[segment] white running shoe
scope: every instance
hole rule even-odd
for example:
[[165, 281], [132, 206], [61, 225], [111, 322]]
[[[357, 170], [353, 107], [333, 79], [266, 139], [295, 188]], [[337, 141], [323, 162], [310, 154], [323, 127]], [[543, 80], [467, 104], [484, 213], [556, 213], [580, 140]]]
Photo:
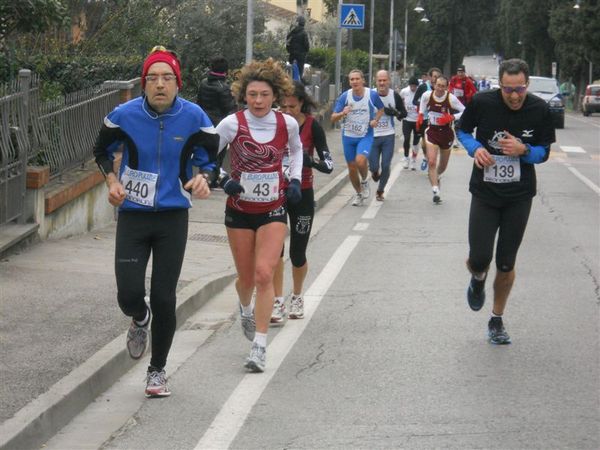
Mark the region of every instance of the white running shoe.
[[366, 199], [368, 199], [370, 195], [370, 188], [368, 179], [361, 181], [361, 189], [362, 187], [361, 193], [363, 200]]
[[251, 349], [249, 357], [246, 360], [244, 367], [248, 369], [251, 372], [259, 373], [264, 372], [266, 364], [266, 348], [261, 346], [256, 343], [253, 343]]
[[413, 172], [414, 171], [416, 170], [417, 162], [416, 157], [412, 157], [410, 161], [410, 168]]
[[241, 304], [240, 306], [240, 312], [241, 324], [243, 332], [245, 336], [248, 340], [253, 341], [255, 336], [256, 328], [255, 318], [254, 315], [254, 310], [250, 316], [247, 316], [242, 313]]
[[302, 319], [304, 316], [304, 304], [303, 297], [301, 296], [292, 295], [290, 302], [290, 306], [289, 319]]
[[362, 206], [363, 204], [363, 197], [361, 193], [356, 193], [354, 199], [352, 203], [352, 206]]
[[272, 313], [270, 321], [273, 324], [282, 324], [287, 313], [285, 304], [284, 299], [276, 299], [274, 302]]
[[439, 189], [434, 189], [432, 190], [433, 194], [433, 203], [437, 204], [441, 203], [441, 198]]
[[403, 169], [409, 169], [409, 163], [410, 161], [408, 157], [404, 157], [403, 162]]

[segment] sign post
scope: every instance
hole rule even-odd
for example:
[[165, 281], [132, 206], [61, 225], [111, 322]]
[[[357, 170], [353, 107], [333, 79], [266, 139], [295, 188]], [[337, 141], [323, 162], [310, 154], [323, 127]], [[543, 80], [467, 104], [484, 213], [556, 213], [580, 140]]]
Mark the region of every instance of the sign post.
[[353, 29], [364, 29], [365, 5], [361, 4], [343, 4], [341, 0], [338, 1], [338, 15], [339, 21], [336, 39], [336, 63], [335, 74], [336, 78], [335, 83], [335, 90], [336, 98], [340, 95], [341, 69], [341, 34], [342, 28]]

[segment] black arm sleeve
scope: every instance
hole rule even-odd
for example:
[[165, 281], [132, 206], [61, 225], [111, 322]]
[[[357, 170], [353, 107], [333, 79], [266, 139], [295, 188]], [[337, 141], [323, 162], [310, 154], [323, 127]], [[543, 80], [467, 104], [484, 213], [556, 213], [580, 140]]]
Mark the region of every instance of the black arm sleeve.
[[319, 171], [325, 173], [331, 173], [333, 170], [333, 163], [328, 147], [325, 133], [321, 125], [315, 120], [313, 120], [311, 130], [313, 137], [313, 142], [320, 160], [319, 162], [314, 161], [313, 167]]
[[101, 171], [105, 177], [110, 173], [114, 173], [113, 166], [113, 162], [111, 159], [107, 150], [109, 146], [118, 141], [124, 140], [124, 134], [120, 128], [110, 128], [103, 124], [97, 136], [93, 151], [95, 161]]
[[400, 120], [407, 116], [407, 113], [403, 100], [400, 95], [396, 92], [394, 92], [395, 104], [395, 106], [396, 110], [401, 114], [396, 118]]
[[425, 83], [422, 84], [418, 86], [413, 99], [413, 105], [418, 106], [420, 105], [421, 96], [422, 96], [425, 91], [426, 93], [427, 87]]

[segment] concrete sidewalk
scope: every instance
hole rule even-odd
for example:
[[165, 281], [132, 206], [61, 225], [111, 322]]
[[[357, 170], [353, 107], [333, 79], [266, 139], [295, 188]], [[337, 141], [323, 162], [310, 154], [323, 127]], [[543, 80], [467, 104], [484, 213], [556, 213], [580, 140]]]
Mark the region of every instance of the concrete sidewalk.
[[[114, 272], [114, 242], [116, 222], [105, 227], [77, 237], [38, 243], [0, 261], [1, 292], [0, 335], [2, 358], [2, 404], [0, 410], [0, 448], [29, 448], [45, 441], [136, 363], [129, 358], [125, 349], [125, 334], [130, 320], [122, 314], [117, 305]], [[178, 325], [182, 323], [208, 300], [235, 278], [235, 269], [228, 245], [223, 219], [226, 196], [219, 189], [206, 200], [195, 200], [190, 216], [187, 248], [178, 289]], [[327, 130], [327, 138], [335, 165], [334, 173], [327, 175], [315, 171], [315, 197], [318, 209], [337, 193], [348, 181], [339, 130]]]

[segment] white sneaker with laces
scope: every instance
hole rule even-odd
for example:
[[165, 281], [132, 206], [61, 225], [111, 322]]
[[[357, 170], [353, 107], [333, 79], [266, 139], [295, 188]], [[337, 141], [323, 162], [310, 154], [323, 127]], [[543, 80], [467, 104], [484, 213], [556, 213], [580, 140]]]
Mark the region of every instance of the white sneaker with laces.
[[301, 296], [292, 295], [290, 302], [290, 306], [289, 319], [302, 319], [304, 316], [304, 304], [303, 297]]
[[369, 198], [370, 194], [370, 188], [368, 179], [361, 181], [361, 194], [363, 199], [365, 199]]
[[409, 167], [409, 159], [408, 157], [404, 157], [403, 162], [403, 169], [408, 169]]
[[283, 299], [275, 299], [273, 306], [272, 315], [270, 321], [273, 324], [282, 324], [287, 313], [285, 303]]
[[363, 197], [361, 193], [357, 193], [354, 198], [353, 203], [352, 201], [352, 206], [362, 206], [363, 204]]
[[253, 341], [255, 336], [256, 329], [256, 325], [255, 321], [254, 310], [250, 316], [243, 315], [240, 305], [240, 319], [243, 332], [245, 336], [248, 340]]
[[266, 364], [266, 348], [259, 345], [253, 342], [251, 349], [250, 354], [245, 363], [244, 366], [246, 368], [251, 372], [259, 373], [264, 372]]
[[417, 162], [416, 157], [412, 157], [410, 161], [410, 168], [413, 172], [414, 171], [416, 170]]

